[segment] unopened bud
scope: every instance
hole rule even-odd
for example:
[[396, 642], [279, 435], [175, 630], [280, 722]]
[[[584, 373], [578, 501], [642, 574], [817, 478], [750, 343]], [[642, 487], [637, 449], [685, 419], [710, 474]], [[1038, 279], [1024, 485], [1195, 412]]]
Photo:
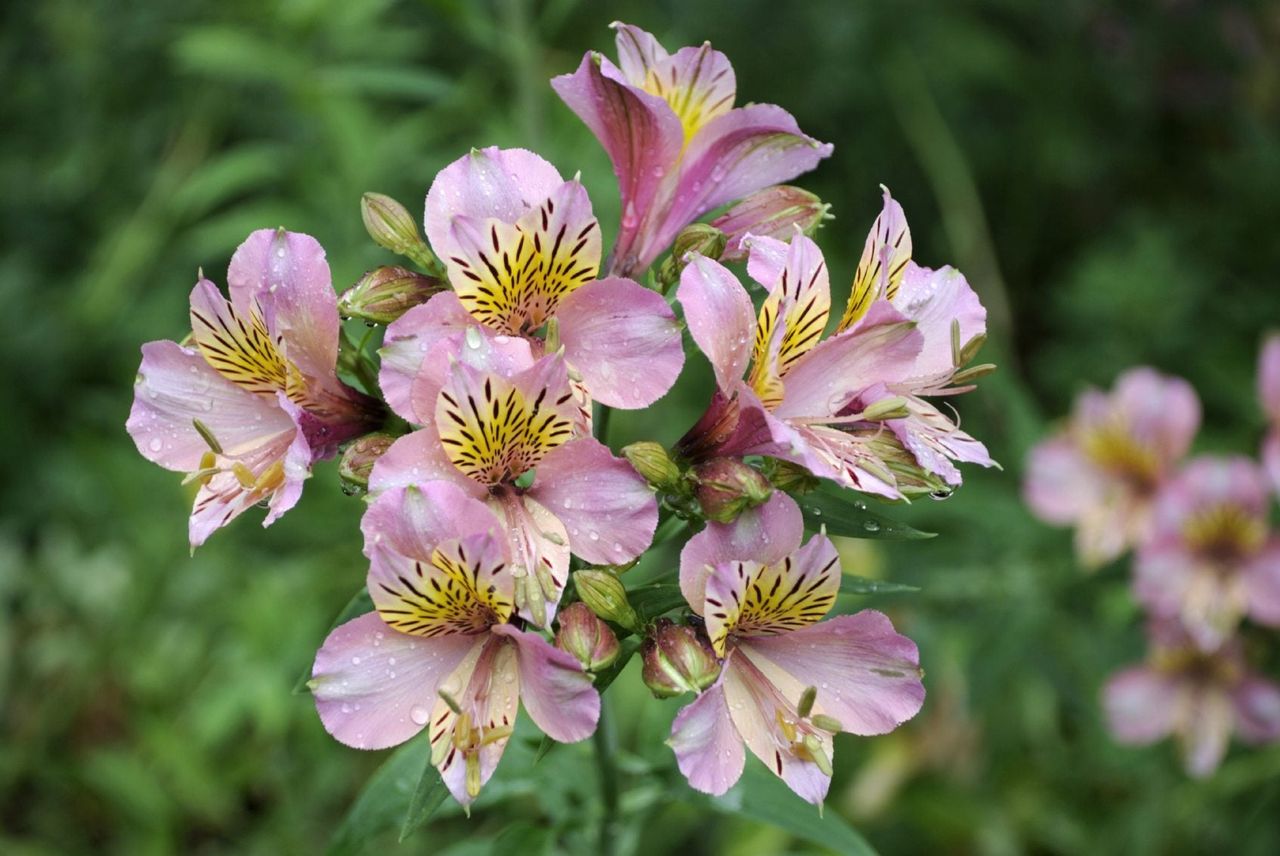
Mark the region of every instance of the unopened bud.
[[657, 275], [658, 282], [665, 288], [678, 280], [681, 273], [686, 266], [686, 256], [690, 253], [696, 253], [713, 260], [719, 260], [726, 247], [726, 237], [719, 229], [712, 225], [704, 223], [693, 223], [683, 229], [674, 240], [671, 254], [659, 268]]
[[774, 458], [766, 458], [764, 464], [766, 476], [776, 489], [791, 493], [805, 493], [815, 489], [820, 485], [820, 480], [815, 477], [807, 470], [798, 464]]
[[660, 490], [673, 491], [678, 487], [681, 475], [680, 470], [662, 445], [652, 441], [638, 441], [621, 449], [623, 455], [649, 484]]
[[343, 453], [339, 463], [339, 473], [344, 489], [351, 493], [367, 490], [370, 475], [375, 463], [390, 447], [396, 438], [389, 434], [379, 432], [365, 435], [352, 442]]
[[361, 206], [362, 218], [369, 234], [377, 244], [395, 253], [406, 257], [434, 272], [443, 268], [420, 236], [415, 220], [405, 207], [391, 197], [381, 194], [369, 192], [362, 195]]
[[448, 287], [438, 279], [420, 274], [398, 266], [383, 266], [366, 273], [357, 283], [343, 292], [338, 299], [339, 312], [345, 317], [361, 319], [380, 324], [388, 324], [397, 319], [411, 308], [425, 302], [434, 295]]
[[736, 203], [711, 223], [724, 233], [727, 241], [725, 250], [719, 259], [726, 262], [739, 261], [748, 257], [748, 247], [743, 246], [742, 239], [749, 234], [775, 238], [782, 241], [789, 241], [798, 226], [804, 234], [811, 235], [829, 215], [829, 205], [824, 203], [814, 194], [793, 186], [775, 185], [761, 190]]
[[574, 656], [587, 671], [595, 672], [606, 668], [616, 660], [619, 652], [619, 644], [615, 634], [585, 603], [576, 602], [563, 609], [558, 616], [559, 627], [555, 637], [556, 646]]
[[625, 588], [620, 580], [613, 574], [606, 571], [588, 569], [576, 572], [573, 576], [577, 592], [582, 601], [598, 616], [630, 630], [636, 629], [639, 625], [638, 615], [628, 602]]
[[729, 458], [714, 458], [696, 467], [694, 473], [697, 484], [696, 495], [705, 517], [716, 522], [729, 523], [745, 510], [761, 505], [768, 500], [774, 488], [761, 472], [737, 459]]
[[657, 698], [673, 697], [688, 692], [699, 693], [713, 684], [719, 675], [721, 666], [707, 639], [690, 626], [678, 625], [667, 619], [659, 619], [642, 647], [642, 679]]

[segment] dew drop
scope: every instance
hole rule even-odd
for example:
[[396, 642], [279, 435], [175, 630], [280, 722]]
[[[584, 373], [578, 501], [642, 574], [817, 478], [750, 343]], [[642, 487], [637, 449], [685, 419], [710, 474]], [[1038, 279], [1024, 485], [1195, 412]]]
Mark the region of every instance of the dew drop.
[[410, 717], [413, 722], [418, 725], [425, 725], [429, 717], [429, 712], [424, 706], [416, 705], [410, 709]]
[[353, 666], [359, 666], [361, 663], [361, 658], [357, 656], [353, 656], [351, 661]]
[[588, 533], [590, 540], [594, 541], [598, 541], [600, 537], [598, 531], [592, 530]]
[[878, 532], [880, 529], [880, 524], [873, 520], [866, 520], [863, 525], [864, 530], [868, 532]]
[[158, 438], [153, 438], [148, 445], [149, 449], [153, 452], [159, 452], [163, 447], [163, 442]]

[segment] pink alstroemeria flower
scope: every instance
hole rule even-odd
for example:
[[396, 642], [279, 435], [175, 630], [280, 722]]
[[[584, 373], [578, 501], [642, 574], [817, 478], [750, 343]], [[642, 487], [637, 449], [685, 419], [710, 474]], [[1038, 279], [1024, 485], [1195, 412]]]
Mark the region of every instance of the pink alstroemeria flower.
[[228, 272], [230, 301], [202, 274], [190, 297], [191, 334], [189, 347], [168, 340], [145, 343], [127, 428], [143, 457], [200, 483], [188, 527], [192, 548], [254, 504], [265, 501], [270, 507], [263, 526], [271, 524], [297, 502], [314, 461], [335, 455], [339, 444], [368, 430], [378, 404], [340, 382], [335, 374], [340, 322], [325, 251], [313, 237], [281, 230], [257, 230], [235, 251]]
[[1262, 447], [1261, 458], [1272, 484], [1273, 490], [1280, 492], [1280, 333], [1267, 337], [1259, 356], [1258, 375], [1259, 398], [1269, 423], [1268, 431]]
[[834, 604], [841, 577], [838, 555], [831, 541], [820, 533], [802, 547], [803, 523], [799, 509], [790, 497], [776, 492], [767, 504], [743, 513], [733, 524], [712, 524], [689, 540], [681, 554], [680, 585], [689, 606], [703, 618], [713, 649], [724, 661], [720, 679], [676, 715], [670, 739], [680, 769], [695, 790], [722, 795], [740, 778], [745, 762], [743, 743], [799, 796], [815, 804], [822, 803], [830, 783], [833, 733], [841, 731], [862, 735], [885, 734], [918, 713], [925, 695], [916, 644], [896, 632], [886, 616], [870, 609], [820, 622]]
[[425, 230], [434, 252], [446, 263], [453, 288], [407, 313], [387, 328], [380, 381], [390, 406], [405, 417], [407, 395], [434, 342], [465, 325], [481, 324], [487, 336], [525, 337], [539, 357], [548, 344], [537, 332], [554, 320], [551, 349], [561, 347], [579, 392], [583, 428], [590, 424], [590, 399], [625, 410], [646, 407], [666, 393], [677, 379], [684, 360], [680, 331], [671, 308], [660, 295], [626, 278], [597, 279], [601, 254], [600, 230], [584, 188], [576, 179], [565, 182], [551, 164], [527, 150], [487, 148], [466, 154], [439, 173], [426, 196]]
[[1190, 447], [1200, 423], [1200, 404], [1193, 388], [1182, 379], [1161, 375], [1152, 369], [1139, 366], [1120, 375], [1110, 393], [1090, 388], [1078, 397], [1066, 427], [1030, 450], [1024, 484], [1024, 499], [1036, 516], [1051, 524], [1076, 527], [1075, 544], [1078, 557], [1089, 569], [1102, 565], [1143, 542], [1149, 533], [1152, 502], [1158, 489]]
[[[771, 238], [751, 237], [748, 273], [770, 291], [757, 317], [747, 292], [727, 268], [706, 258], [691, 255], [677, 293], [693, 338], [715, 368], [718, 392], [707, 412], [681, 443], [679, 451], [692, 456], [761, 454], [788, 460], [851, 488], [901, 499], [894, 475], [875, 455], [868, 443], [887, 427], [874, 416], [874, 405], [891, 398], [909, 415], [886, 423], [923, 467], [957, 484], [961, 476], [948, 459], [993, 464], [984, 447], [964, 433], [918, 394], [944, 392], [953, 372], [953, 327], [967, 343], [984, 331], [985, 314], [961, 275], [948, 268], [933, 272], [910, 264], [909, 257], [893, 258], [894, 268], [877, 260], [900, 244], [903, 232], [887, 233], [876, 222], [855, 285], [854, 297], [836, 333], [821, 341], [830, 313], [829, 275], [821, 253], [812, 240], [797, 233], [788, 245]], [[856, 288], [866, 280], [870, 299]], [[865, 298], [865, 307], [854, 307], [853, 302]]]
[[1155, 503], [1150, 537], [1139, 549], [1135, 566], [1135, 595], [1156, 615], [1181, 619], [1189, 635], [1205, 650], [1212, 650], [1233, 634], [1241, 617], [1247, 615], [1260, 623], [1280, 627], [1280, 540], [1268, 531], [1269, 489], [1264, 473], [1252, 460], [1241, 457], [1218, 458], [1205, 456], [1195, 459], [1161, 488]]
[[474, 800], [497, 766], [513, 730], [519, 702], [545, 734], [561, 742], [578, 742], [593, 733], [600, 713], [600, 698], [579, 662], [538, 635], [508, 623], [513, 614], [515, 581], [503, 525], [484, 504], [444, 481], [384, 491], [370, 506], [361, 522], [369, 561], [368, 590], [376, 610], [334, 628], [317, 653], [310, 684], [323, 726], [342, 743], [361, 749], [380, 749], [401, 743], [428, 728], [432, 761], [453, 796], [465, 806]]
[[542, 627], [550, 622], [568, 577], [570, 552], [591, 564], [620, 564], [635, 558], [648, 548], [657, 525], [658, 511], [655, 496], [626, 460], [615, 457], [606, 446], [575, 429], [577, 410], [563, 358], [558, 352], [535, 360], [528, 340], [506, 336], [486, 337], [473, 322], [462, 333], [445, 335], [433, 343], [408, 396], [407, 418], [421, 428], [397, 440], [374, 466], [368, 487], [375, 492], [428, 480], [447, 480], [472, 497], [484, 500], [503, 521], [509, 537], [517, 607], [524, 618]]
[[1197, 777], [1209, 776], [1223, 760], [1233, 730], [1243, 741], [1254, 744], [1280, 740], [1280, 686], [1247, 670], [1239, 641], [1232, 639], [1212, 653], [1201, 651], [1176, 620], [1156, 620], [1148, 626], [1151, 651], [1146, 665], [1128, 668], [1111, 677], [1104, 690], [1104, 704], [1111, 733], [1121, 744], [1148, 745], [1171, 735], [1178, 737], [1187, 774]]
[[792, 115], [774, 105], [752, 104], [735, 109], [736, 81], [729, 59], [706, 43], [669, 54], [652, 35], [630, 24], [614, 23], [619, 59], [618, 66], [594, 51], [585, 55], [577, 71], [554, 78], [551, 86], [597, 137], [611, 159], [619, 184], [623, 214], [619, 235], [610, 257], [610, 271], [623, 277], [645, 270], [673, 241], [679, 231], [710, 210], [813, 169], [833, 148], [802, 133]]

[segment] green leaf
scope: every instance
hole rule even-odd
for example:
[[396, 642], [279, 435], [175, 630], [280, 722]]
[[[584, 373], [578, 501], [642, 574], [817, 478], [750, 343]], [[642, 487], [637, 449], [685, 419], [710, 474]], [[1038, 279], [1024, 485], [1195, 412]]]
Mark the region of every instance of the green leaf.
[[825, 486], [798, 499], [807, 528], [816, 530], [825, 525], [828, 534], [857, 538], [900, 540], [925, 539], [935, 537], [935, 533], [925, 532], [870, 511], [863, 500], [852, 498], [850, 492], [831, 487]]
[[[331, 624], [326, 636], [340, 625], [360, 615], [373, 611], [373, 604], [366, 588], [362, 587], [348, 602]], [[292, 691], [295, 696], [307, 692], [307, 684], [311, 677], [311, 671], [309, 666], [306, 671], [300, 676]]]
[[431, 818], [448, 796], [448, 790], [428, 757], [426, 766], [423, 770], [412, 796], [401, 826], [399, 841], [404, 841]]
[[921, 591], [918, 586], [873, 579], [847, 574], [842, 576], [839, 592], [843, 594], [865, 595], [911, 593]]
[[363, 851], [373, 837], [392, 829], [404, 821], [423, 778], [423, 769], [430, 761], [430, 744], [424, 733], [395, 750], [372, 776], [353, 804], [335, 833], [327, 851], [327, 856], [354, 856]]
[[684, 606], [686, 602], [678, 584], [674, 583], [658, 583], [638, 587], [627, 592], [628, 601], [644, 621], [649, 621], [679, 607]]
[[779, 779], [758, 763], [749, 760], [740, 783], [722, 797], [712, 799], [711, 804], [715, 810], [779, 828], [801, 840], [827, 848], [844, 856], [875, 856], [875, 851], [863, 837], [833, 810], [820, 816], [817, 808], [800, 799]]

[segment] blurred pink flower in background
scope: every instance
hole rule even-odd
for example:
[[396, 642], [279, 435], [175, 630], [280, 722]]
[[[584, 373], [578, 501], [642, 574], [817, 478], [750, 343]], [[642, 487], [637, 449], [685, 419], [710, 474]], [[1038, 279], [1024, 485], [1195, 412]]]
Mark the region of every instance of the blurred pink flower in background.
[[1201, 650], [1176, 620], [1155, 620], [1147, 628], [1151, 650], [1146, 664], [1123, 670], [1112, 677], [1104, 688], [1103, 701], [1110, 730], [1117, 741], [1144, 746], [1172, 735], [1178, 739], [1187, 773], [1200, 778], [1213, 772], [1222, 760], [1234, 731], [1243, 741], [1256, 744], [1280, 739], [1280, 686], [1247, 670], [1238, 640], [1231, 640], [1212, 653]]
[[1268, 521], [1270, 495], [1263, 471], [1248, 457], [1204, 457], [1194, 459], [1174, 478], [1163, 486], [1157, 498], [1149, 540], [1139, 548], [1135, 565], [1135, 595], [1155, 615], [1181, 619], [1190, 637], [1205, 650], [1211, 650], [1231, 636], [1243, 615], [1272, 626], [1280, 625], [1280, 541], [1269, 532]]
[[1147, 367], [1131, 368], [1119, 376], [1111, 392], [1089, 389], [1079, 396], [1065, 428], [1030, 450], [1023, 494], [1033, 512], [1047, 523], [1076, 527], [1075, 547], [1080, 560], [1090, 568], [1102, 565], [1142, 542], [1149, 532], [1152, 506], [1158, 487], [1188, 450], [1200, 424], [1200, 404], [1193, 388], [1182, 379], [1165, 376]]
[[1259, 355], [1258, 374], [1258, 385], [1259, 397], [1268, 422], [1268, 429], [1261, 451], [1261, 458], [1275, 491], [1280, 491], [1280, 334], [1273, 334], [1266, 339]]

